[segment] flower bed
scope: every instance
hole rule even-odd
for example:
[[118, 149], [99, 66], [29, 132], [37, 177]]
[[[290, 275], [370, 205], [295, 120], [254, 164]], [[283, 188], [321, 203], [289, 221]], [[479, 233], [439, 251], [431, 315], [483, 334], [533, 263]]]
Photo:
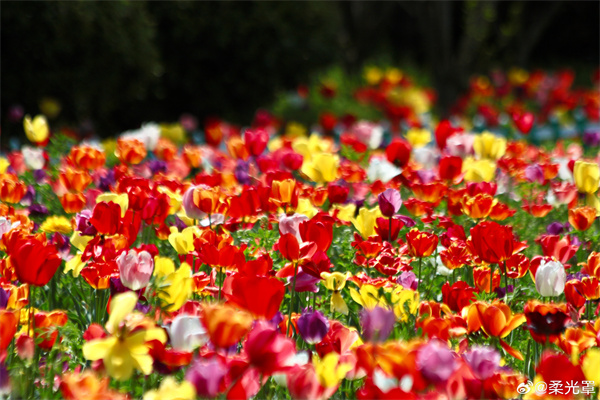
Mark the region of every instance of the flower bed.
[[[435, 99], [433, 91], [416, 88], [405, 76], [369, 69], [366, 86], [353, 93], [356, 99], [373, 105], [386, 119], [368, 121], [323, 114], [310, 135], [303, 125], [286, 123], [262, 110], [250, 128], [241, 129], [220, 120], [210, 120], [200, 135], [191, 116], [174, 125], [147, 124], [106, 143], [76, 142], [59, 132], [51, 136], [44, 116], [24, 119], [25, 133], [33, 143], [0, 159], [0, 390], [12, 398], [142, 398], [147, 399], [240, 398], [429, 398], [434, 399], [597, 398], [600, 381], [600, 264], [599, 133], [594, 130], [598, 99], [587, 92], [572, 111], [585, 110], [587, 122], [576, 131], [581, 137], [555, 142], [551, 148], [526, 142], [527, 134], [545, 124], [549, 107], [505, 107], [500, 110], [513, 118], [500, 129], [490, 120], [478, 134], [466, 102], [451, 121], [431, 122], [427, 115]], [[334, 98], [337, 87], [328, 82], [319, 89], [319, 97]], [[469, 96], [482, 113], [487, 93]], [[187, 130], [202, 138], [202, 144], [186, 140]], [[531, 78], [510, 80], [526, 86]]]

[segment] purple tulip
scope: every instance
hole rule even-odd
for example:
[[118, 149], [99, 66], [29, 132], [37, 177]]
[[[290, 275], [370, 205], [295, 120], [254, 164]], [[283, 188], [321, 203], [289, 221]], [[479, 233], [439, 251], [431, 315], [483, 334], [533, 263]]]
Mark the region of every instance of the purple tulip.
[[457, 366], [454, 352], [450, 350], [446, 344], [436, 339], [431, 341], [419, 349], [416, 360], [417, 367], [421, 370], [422, 375], [427, 379], [433, 383], [441, 383], [447, 381], [455, 370]]
[[[316, 293], [318, 292], [318, 288], [317, 284], [322, 280], [302, 271], [302, 268], [298, 267], [298, 272], [296, 278], [295, 292], [309, 292]], [[291, 284], [293, 277], [289, 277], [287, 281]]]
[[0, 396], [9, 395], [10, 395], [11, 391], [9, 375], [8, 371], [4, 363], [0, 363]]
[[248, 185], [251, 183], [251, 179], [249, 173], [249, 163], [242, 160], [238, 160], [238, 162], [236, 166], [234, 171], [234, 175], [236, 179], [239, 183], [244, 185]]
[[20, 203], [21, 205], [28, 206], [32, 205], [33, 202], [36, 196], [36, 192], [33, 186], [29, 185], [25, 194]]
[[548, 234], [555, 235], [559, 235], [565, 232], [566, 230], [566, 224], [562, 224], [561, 222], [555, 221], [557, 222], [553, 222], [547, 226], [546, 230]]
[[387, 189], [378, 196], [379, 207], [383, 215], [388, 218], [393, 216], [399, 210], [402, 205], [402, 201], [400, 193], [395, 189]]
[[364, 340], [371, 342], [382, 342], [386, 340], [392, 332], [396, 319], [394, 312], [391, 310], [377, 306], [371, 310], [367, 309], [363, 309], [360, 313], [360, 321]]
[[202, 397], [215, 398], [219, 393], [219, 388], [222, 381], [228, 370], [217, 358], [209, 360], [203, 359], [197, 359], [186, 372], [185, 379], [195, 387], [197, 396]]
[[473, 346], [468, 352], [463, 355], [463, 358], [470, 368], [476, 378], [484, 380], [492, 376], [498, 368], [500, 364], [501, 355], [498, 351], [490, 347], [484, 346]]
[[92, 236], [96, 236], [97, 232], [96, 228], [88, 221], [92, 216], [92, 210], [83, 210], [75, 216], [76, 229], [83, 235]]
[[544, 174], [543, 170], [539, 164], [532, 164], [534, 165], [530, 165], [525, 168], [525, 175], [526, 179], [530, 182], [536, 182], [542, 185], [545, 180]]
[[7, 305], [9, 297], [9, 294], [2, 288], [0, 288], [0, 309], [5, 309]]
[[147, 164], [153, 174], [156, 174], [160, 172], [166, 173], [167, 171], [167, 164], [165, 161], [159, 160], [149, 160]]
[[589, 132], [585, 132], [582, 138], [582, 142], [588, 147], [596, 147], [600, 145], [600, 131], [593, 131], [595, 132], [587, 131]]
[[397, 283], [399, 284], [406, 289], [417, 290], [418, 284], [418, 280], [415, 274], [411, 271], [403, 271], [397, 279]]
[[413, 219], [409, 217], [404, 215], [401, 215], [397, 217], [403, 222], [406, 227], [411, 228], [415, 226], [416, 224], [416, 223]]
[[307, 343], [311, 344], [320, 343], [323, 339], [329, 330], [330, 325], [328, 319], [319, 311], [306, 310], [297, 321], [298, 330], [301, 336]]
[[47, 175], [46, 171], [42, 169], [38, 169], [33, 171], [33, 175], [36, 182], [36, 183], [40, 184], [44, 183], [47, 177]]
[[41, 204], [33, 204], [29, 207], [30, 215], [33, 216], [43, 216], [49, 214], [47, 207]]

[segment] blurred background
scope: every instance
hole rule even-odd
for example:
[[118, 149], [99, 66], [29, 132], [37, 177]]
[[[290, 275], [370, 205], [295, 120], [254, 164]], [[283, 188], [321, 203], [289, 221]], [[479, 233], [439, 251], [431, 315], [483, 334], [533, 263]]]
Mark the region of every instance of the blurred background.
[[240, 124], [248, 124], [259, 107], [272, 107], [284, 93], [297, 90], [300, 85], [311, 85], [332, 70], [348, 76], [359, 76], [367, 65], [393, 65], [408, 71], [422, 84], [436, 90], [436, 112], [443, 117], [467, 86], [472, 75], [489, 73], [494, 68], [558, 69], [568, 67], [575, 71], [576, 79], [586, 83], [600, 63], [600, 2], [578, 1], [535, 2], [491, 1], [403, 2], [229, 2], [77, 1], [49, 2], [1, 2], [1, 111], [3, 144], [12, 135], [22, 134], [22, 113], [36, 114], [42, 111], [57, 123], [71, 124], [105, 138], [138, 127], [145, 121], [176, 121], [186, 112], [202, 122], [213, 115]]

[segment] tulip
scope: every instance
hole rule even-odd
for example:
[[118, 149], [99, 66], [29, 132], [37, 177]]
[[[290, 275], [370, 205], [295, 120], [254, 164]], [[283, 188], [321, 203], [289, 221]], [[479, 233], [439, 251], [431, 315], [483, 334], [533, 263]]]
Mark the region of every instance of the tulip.
[[444, 303], [448, 305], [450, 309], [456, 312], [460, 312], [465, 307], [472, 303], [476, 299], [475, 294], [477, 291], [475, 288], [471, 287], [464, 281], [457, 281], [451, 287], [447, 281], [441, 288]]
[[360, 312], [360, 321], [362, 329], [362, 335], [364, 340], [372, 342], [383, 342], [388, 338], [392, 331], [396, 320], [396, 317], [393, 311], [386, 308], [376, 307], [370, 310], [366, 308]]
[[115, 154], [120, 161], [125, 164], [136, 165], [140, 163], [147, 155], [147, 151], [146, 147], [142, 141], [134, 138], [130, 139], [121, 138], [117, 140], [117, 146], [115, 152]]
[[15, 204], [20, 202], [26, 194], [27, 190], [27, 185], [23, 182], [18, 179], [15, 175], [5, 173], [0, 175], [0, 201], [11, 203]]
[[50, 130], [45, 116], [41, 115], [38, 115], [32, 120], [30, 116], [26, 115], [23, 121], [24, 130], [27, 137], [31, 142], [40, 145], [47, 141], [50, 134]]
[[154, 264], [152, 257], [148, 251], [137, 251], [132, 249], [132, 250], [122, 252], [116, 260], [116, 262], [119, 268], [120, 276], [123, 285], [135, 291], [143, 288], [147, 286], [152, 275]]
[[83, 373], [67, 372], [61, 375], [59, 388], [63, 397], [68, 400], [102, 399], [125, 400], [129, 397], [117, 391], [109, 388], [109, 377], [98, 378], [91, 369], [86, 369]]
[[378, 199], [379, 207], [383, 216], [390, 218], [397, 213], [400, 208], [402, 204], [402, 200], [399, 192], [395, 189], [388, 189], [383, 192], [379, 194]]
[[160, 290], [157, 295], [166, 305], [166, 310], [171, 312], [179, 310], [183, 305], [191, 296], [194, 282], [192, 278], [192, 272], [189, 264], [183, 263], [176, 271], [174, 264], [170, 259], [162, 257], [156, 257], [154, 262], [155, 264], [154, 274], [160, 283]]
[[536, 300], [530, 300], [525, 305], [524, 312], [527, 322], [527, 326], [533, 339], [539, 343], [553, 342], [558, 339], [559, 335], [564, 331], [569, 320], [569, 316], [567, 312], [567, 308], [565, 304], [555, 304], [551, 303], [547, 304], [541, 303]]
[[352, 366], [349, 364], [340, 362], [340, 357], [337, 353], [333, 352], [327, 354], [321, 359], [315, 357], [313, 361], [315, 368], [315, 372], [321, 385], [326, 388], [332, 388], [338, 385], [340, 381], [346, 377], [346, 374], [352, 370]]
[[429, 130], [425, 129], [412, 128], [408, 130], [406, 134], [406, 138], [410, 145], [414, 148], [419, 148], [424, 146], [428, 144], [432, 139], [432, 135]]
[[461, 157], [455, 156], [445, 156], [440, 159], [439, 164], [439, 174], [440, 178], [446, 181], [450, 182], [454, 182], [459, 177], [462, 172], [462, 167], [463, 161]]
[[221, 384], [229, 369], [217, 358], [213, 358], [209, 360], [202, 358], [195, 361], [185, 374], [185, 380], [191, 383], [195, 388], [197, 396], [205, 398], [212, 398], [217, 397], [221, 390]]
[[484, 132], [475, 137], [473, 144], [474, 149], [476, 154], [481, 158], [485, 158], [493, 160], [497, 160], [505, 154], [507, 145], [507, 140], [504, 138], [498, 137], [489, 132]]
[[367, 239], [371, 236], [375, 235], [375, 225], [377, 217], [381, 217], [381, 212], [378, 207], [370, 210], [366, 208], [361, 208], [358, 217], [353, 218], [352, 222], [354, 226], [364, 239]]
[[189, 352], [194, 351], [196, 348], [201, 347], [207, 342], [208, 336], [205, 329], [201, 323], [199, 317], [181, 314], [174, 318], [169, 329], [169, 335], [171, 343], [174, 349]]
[[241, 274], [234, 274], [226, 278], [224, 285], [224, 294], [228, 302], [250, 312], [257, 318], [264, 318], [268, 320], [272, 319], [279, 310], [285, 294], [285, 288], [283, 283], [274, 277], [266, 276], [253, 276]]
[[472, 239], [473, 250], [478, 257], [486, 263], [497, 264], [509, 259], [513, 253], [515, 239], [512, 231], [512, 227], [500, 225], [497, 222], [485, 221], [478, 224], [470, 230]]
[[338, 156], [330, 153], [319, 153], [312, 156], [310, 160], [305, 160], [300, 171], [309, 177], [308, 178], [314, 182], [321, 183], [332, 182], [336, 180], [339, 174], [338, 169], [340, 161]]
[[415, 228], [413, 228], [406, 234], [406, 238], [409, 251], [412, 257], [427, 257], [431, 256], [437, 247], [439, 239], [435, 234], [427, 232], [422, 232]]
[[568, 211], [568, 220], [571, 226], [575, 229], [579, 231], [585, 231], [591, 227], [596, 217], [597, 213], [596, 209], [588, 206], [574, 208]]
[[262, 374], [268, 376], [274, 373], [282, 370], [289, 366], [296, 352], [295, 341], [280, 333], [279, 329], [271, 326], [267, 321], [258, 321], [248, 335], [244, 343], [244, 352], [247, 356], [250, 364]]
[[404, 168], [407, 164], [410, 158], [412, 148], [410, 144], [406, 140], [399, 138], [395, 138], [386, 148], [386, 156], [388, 161], [393, 164], [400, 168]]
[[564, 266], [559, 261], [550, 261], [542, 260], [542, 261], [535, 274], [535, 283], [537, 291], [543, 296], [550, 297], [548, 296], [555, 297], [561, 295], [564, 291], [566, 279], [566, 274]]
[[477, 345], [472, 347], [462, 356], [477, 379], [485, 380], [492, 376], [500, 366], [501, 355], [496, 349], [489, 347]]
[[321, 277], [324, 281], [324, 286], [329, 290], [333, 291], [333, 294], [331, 298], [331, 312], [339, 312], [343, 314], [348, 314], [348, 308], [346, 303], [341, 295], [341, 291], [345, 286], [347, 280], [351, 275], [348, 271], [345, 275], [339, 272], [327, 273], [329, 272], [322, 272]]
[[55, 246], [47, 243], [43, 243], [32, 237], [19, 239], [11, 246], [7, 245], [7, 251], [10, 256], [10, 262], [14, 267], [19, 281], [37, 286], [45, 286], [54, 275], [61, 264], [62, 260]]
[[327, 187], [328, 199], [331, 204], [344, 204], [348, 198], [349, 190], [349, 186], [339, 183], [330, 183]]
[[329, 330], [330, 325], [328, 319], [319, 311], [309, 311], [304, 313], [303, 313], [297, 321], [298, 330], [302, 338], [309, 344], [320, 343]]
[[237, 343], [244, 336], [249, 332], [253, 321], [252, 315], [244, 311], [240, 311], [228, 306], [213, 304], [215, 305], [205, 306], [202, 311], [201, 319], [207, 331], [211, 341], [216, 346], [222, 348], [227, 348]]
[[435, 384], [444, 382], [448, 380], [458, 366], [455, 357], [455, 353], [448, 349], [447, 345], [438, 340], [433, 340], [428, 343], [420, 348], [419, 348], [416, 359], [416, 364], [421, 373], [426, 379]]
[[299, 228], [301, 222], [307, 221], [310, 219], [306, 216], [301, 214], [296, 213], [290, 216], [282, 214], [279, 220], [279, 230], [281, 234], [291, 234], [295, 236], [298, 242], [302, 241]]
[[592, 194], [598, 191], [600, 179], [600, 167], [597, 162], [589, 162], [582, 160], [576, 160], [573, 171], [576, 187], [580, 193]]
[[492, 160], [487, 159], [475, 160], [471, 157], [469, 157], [463, 160], [462, 172], [464, 173], [464, 180], [467, 182], [491, 182], [494, 178], [497, 166], [495, 162]]
[[106, 161], [106, 157], [104, 151], [88, 145], [81, 145], [72, 147], [69, 155], [69, 159], [73, 162], [74, 165], [80, 168], [90, 170], [96, 170], [104, 165]]
[[252, 130], [249, 129], [244, 132], [244, 140], [247, 151], [251, 155], [255, 157], [259, 156], [265, 149], [269, 140], [269, 134], [264, 129], [260, 129]]
[[176, 381], [174, 377], [169, 376], [162, 381], [159, 388], [155, 390], [151, 390], [145, 393], [142, 400], [192, 400], [196, 399], [196, 391], [193, 385], [186, 381], [179, 383]]

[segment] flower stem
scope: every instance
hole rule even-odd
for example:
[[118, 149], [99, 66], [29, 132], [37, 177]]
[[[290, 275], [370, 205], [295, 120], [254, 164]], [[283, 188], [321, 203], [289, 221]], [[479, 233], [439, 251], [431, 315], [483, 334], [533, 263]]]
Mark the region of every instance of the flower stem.
[[418, 285], [419, 290], [420, 288], [420, 284], [422, 280], [421, 276], [422, 272], [422, 257], [420, 257], [419, 260], [419, 271], [418, 280], [419, 278]]
[[509, 304], [508, 299], [508, 282], [507, 269], [506, 260], [504, 260], [504, 269], [505, 287], [505, 300], [504, 300], [506, 304]]
[[295, 263], [293, 264], [294, 268], [294, 274], [291, 293], [290, 300], [290, 305], [288, 313], [288, 322], [287, 331], [287, 335], [288, 337], [290, 333], [291, 323], [291, 318], [293, 306], [294, 296], [295, 292], [295, 288], [297, 273], [297, 264]]

